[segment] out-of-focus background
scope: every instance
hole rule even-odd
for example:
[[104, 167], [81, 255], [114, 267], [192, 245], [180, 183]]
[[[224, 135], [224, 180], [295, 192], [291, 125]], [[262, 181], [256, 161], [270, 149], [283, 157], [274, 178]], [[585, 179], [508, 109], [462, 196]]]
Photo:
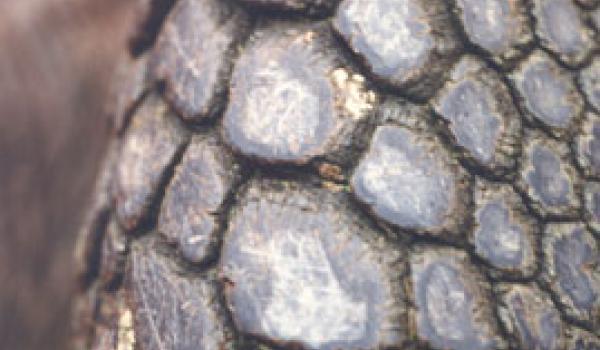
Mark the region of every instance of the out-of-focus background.
[[68, 349], [70, 300], [74, 287], [73, 250], [77, 228], [89, 199], [95, 175], [110, 133], [110, 109], [106, 109], [110, 80], [118, 59], [126, 53], [126, 39], [132, 30], [139, 0], [17, 0], [0, 2], [0, 349]]

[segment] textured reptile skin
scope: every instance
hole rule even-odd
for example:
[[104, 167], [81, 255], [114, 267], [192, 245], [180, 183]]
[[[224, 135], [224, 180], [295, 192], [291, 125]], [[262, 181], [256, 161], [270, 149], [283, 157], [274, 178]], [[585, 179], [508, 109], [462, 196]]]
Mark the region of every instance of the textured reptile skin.
[[173, 6], [158, 0], [147, 21], [162, 22], [156, 38], [144, 34], [119, 80], [115, 138], [97, 187], [97, 193], [78, 245], [81, 293], [76, 305], [81, 349], [151, 350], [178, 349], [600, 349], [600, 66], [598, 24], [599, 1], [592, 0], [230, 0], [177, 0]]

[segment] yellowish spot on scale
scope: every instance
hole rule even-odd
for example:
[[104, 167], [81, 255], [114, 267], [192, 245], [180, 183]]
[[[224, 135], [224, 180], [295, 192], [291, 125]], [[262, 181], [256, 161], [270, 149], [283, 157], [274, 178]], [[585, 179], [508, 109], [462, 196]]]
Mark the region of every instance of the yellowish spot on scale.
[[121, 314], [118, 321], [117, 348], [116, 350], [134, 350], [135, 340], [135, 334], [133, 324], [133, 315], [131, 309], [125, 309]]
[[351, 74], [344, 68], [338, 68], [332, 71], [331, 76], [333, 83], [337, 90], [336, 99], [336, 103], [348, 113], [348, 115], [355, 119], [361, 119], [373, 108], [377, 98], [374, 92], [369, 90], [366, 90], [364, 85], [366, 81], [362, 75], [356, 73]]

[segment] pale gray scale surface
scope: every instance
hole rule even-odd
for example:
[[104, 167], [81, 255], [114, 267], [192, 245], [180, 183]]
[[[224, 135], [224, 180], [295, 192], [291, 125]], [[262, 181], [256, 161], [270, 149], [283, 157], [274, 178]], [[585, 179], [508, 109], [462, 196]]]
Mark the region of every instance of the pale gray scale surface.
[[541, 148], [535, 148], [531, 151], [530, 155], [534, 170], [528, 174], [527, 180], [539, 195], [542, 201], [546, 204], [550, 206], [562, 205], [567, 204], [567, 195], [571, 190], [569, 184], [568, 179], [564, 178], [560, 178], [560, 159], [548, 149], [539, 147]]
[[600, 326], [600, 255], [596, 241], [583, 224], [562, 223], [546, 225], [543, 245], [545, 260], [543, 278], [557, 298], [567, 314], [587, 324], [594, 329]]
[[268, 181], [252, 183], [241, 200], [239, 208], [234, 212], [226, 235], [221, 262], [221, 272], [226, 282], [225, 295], [236, 325], [240, 331], [282, 345], [294, 343], [308, 349], [374, 349], [401, 346], [406, 339], [405, 307], [399, 278], [403, 273], [403, 265], [399, 263], [400, 252], [387, 248], [371, 229], [358, 221], [356, 215], [348, 211], [344, 204], [348, 199], [322, 190], [285, 182]]
[[584, 197], [585, 213], [586, 219], [591, 228], [598, 234], [600, 235], [600, 182], [587, 182], [584, 188]]
[[533, 117], [560, 134], [562, 132], [568, 132], [569, 128], [582, 112], [583, 106], [582, 98], [577, 91], [573, 80], [569, 73], [562, 68], [546, 54], [540, 51], [535, 51], [526, 61], [522, 62], [516, 71], [510, 76], [519, 93], [526, 111]]
[[579, 193], [580, 180], [577, 172], [569, 162], [569, 151], [566, 145], [556, 141], [543, 138], [540, 133], [529, 133], [527, 138], [529, 141], [524, 150], [524, 159], [520, 173], [518, 184], [526, 193], [532, 202], [535, 210], [541, 215], [554, 215], [566, 217], [577, 217], [580, 206]]
[[411, 92], [424, 97], [432, 94], [439, 83], [452, 58], [457, 54], [459, 45], [453, 35], [444, 3], [439, 1], [381, 0], [345, 0], [340, 4], [333, 22], [335, 28], [354, 52], [362, 57], [374, 75], [399, 88], [412, 88]]
[[151, 69], [156, 78], [165, 80], [167, 96], [174, 106], [186, 119], [197, 120], [213, 116], [222, 109], [231, 70], [235, 47], [243, 34], [247, 21], [242, 12], [223, 1], [213, 0], [182, 0], [177, 3], [167, 19], [164, 25], [151, 58]]
[[215, 256], [218, 240], [217, 231], [220, 226], [218, 213], [222, 204], [229, 192], [238, 172], [231, 156], [219, 145], [214, 137], [208, 136], [194, 136], [175, 172], [175, 176], [167, 188], [158, 221], [158, 230], [165, 235], [168, 239], [177, 243], [184, 257], [193, 262], [205, 262]]
[[491, 306], [488, 302], [490, 295], [490, 287], [479, 272], [469, 265], [468, 258], [464, 252], [455, 249], [418, 247], [411, 255], [411, 282], [415, 308], [412, 312], [412, 321], [417, 327], [416, 337], [421, 341], [436, 349], [500, 349], [506, 346], [499, 336], [497, 327], [492, 312]]
[[533, 38], [522, 1], [500, 0], [457, 0], [456, 4], [462, 25], [469, 40], [485, 50], [497, 61], [504, 64], [522, 55], [521, 47], [529, 44]]
[[223, 119], [223, 133], [228, 143], [240, 153], [267, 162], [307, 163], [313, 157], [337, 151], [342, 143], [348, 143], [353, 128], [371, 111], [374, 95], [363, 90], [364, 78], [345, 67], [337, 67], [335, 54], [331, 51], [332, 39], [327, 31], [318, 26], [305, 26], [292, 29], [278, 27], [256, 33], [235, 66], [230, 93], [230, 102]]
[[[149, 10], [149, 23], [162, 30], [153, 50], [132, 49], [138, 59], [124, 66], [119, 97], [114, 99], [117, 111], [116, 160], [108, 165], [78, 252], [83, 295], [77, 306], [87, 346], [97, 350], [296, 349], [354, 350], [397, 349], [521, 349], [600, 350], [600, 260], [600, 124], [598, 120], [597, 37], [599, 10], [587, 0], [141, 0]], [[148, 32], [145, 45], [152, 47], [155, 35]]]
[[496, 74], [475, 58], [470, 56], [465, 56], [456, 65], [452, 71], [450, 79], [437, 96], [433, 103], [436, 113], [449, 123], [450, 132], [458, 145], [466, 150], [469, 157], [474, 158], [477, 163], [486, 167], [491, 170], [505, 171], [515, 165], [514, 156], [517, 151], [517, 138], [521, 127], [520, 118], [507, 89]]
[[147, 238], [134, 244], [130, 256], [130, 269], [128, 277], [128, 289], [131, 311], [133, 312], [135, 345], [146, 350], [161, 350], [168, 349], [179, 350], [222, 349], [227, 347], [231, 335], [225, 325], [225, 318], [218, 302], [214, 283], [197, 276], [184, 277], [178, 274], [170, 257], [163, 256], [156, 251], [157, 247], [153, 239]]
[[480, 179], [476, 185], [475, 194], [475, 228], [470, 238], [475, 247], [475, 252], [500, 272], [492, 271], [492, 274], [501, 276], [505, 274], [527, 277], [532, 275], [536, 268], [536, 237], [538, 233], [537, 228], [538, 224], [528, 215], [527, 210], [518, 195], [510, 185], [503, 185], [493, 184]]
[[586, 115], [581, 127], [581, 131], [577, 136], [575, 142], [575, 149], [578, 163], [586, 176], [593, 178], [600, 179], [600, 115], [589, 111]]
[[579, 76], [579, 81], [586, 96], [591, 105], [600, 113], [600, 57], [597, 56], [593, 59], [591, 64], [580, 71]]
[[546, 47], [557, 54], [561, 60], [570, 65], [577, 65], [587, 57], [594, 45], [593, 33], [584, 24], [579, 10], [572, 0], [534, 0], [532, 12], [536, 19], [536, 32], [542, 43]]
[[113, 186], [113, 196], [116, 200], [116, 213], [120, 223], [127, 229], [134, 228], [147, 211], [157, 191], [164, 173], [174, 158], [177, 152], [186, 142], [188, 134], [179, 119], [171, 112], [161, 98], [155, 94], [150, 94], [143, 102], [133, 116], [128, 129], [121, 142], [120, 157], [115, 170], [115, 176]]
[[445, 96], [440, 103], [440, 114], [452, 124], [451, 129], [459, 144], [468, 149], [475, 157], [479, 161], [485, 164], [491, 162], [493, 158], [496, 143], [500, 130], [500, 120], [496, 117], [492, 116], [488, 100], [482, 99], [480, 93], [482, 89], [472, 82], [461, 82], [456, 85], [449, 94]]
[[564, 326], [561, 322], [560, 315], [548, 295], [533, 284], [515, 284], [501, 283], [494, 287], [499, 299], [498, 312], [505, 328], [513, 339], [515, 347], [522, 349], [557, 350], [563, 349], [565, 345]]
[[434, 137], [401, 127], [393, 126], [380, 126], [375, 132], [369, 149], [355, 170], [351, 180], [352, 188], [359, 200], [367, 205], [376, 216], [395, 225], [406, 228], [437, 232], [453, 224], [448, 220], [457, 219], [462, 215], [461, 201], [463, 176], [452, 163], [448, 154]]
[[[510, 226], [508, 209], [504, 203], [498, 201], [490, 203], [483, 207], [477, 216], [482, 228], [477, 235], [476, 245], [478, 249], [487, 254], [487, 258], [500, 267], [514, 267], [520, 265], [523, 260], [523, 251], [520, 249], [523, 243], [521, 238], [523, 234], [518, 226]], [[497, 237], [501, 234], [507, 237]], [[517, 249], [511, 247], [511, 245], [517, 246]]]

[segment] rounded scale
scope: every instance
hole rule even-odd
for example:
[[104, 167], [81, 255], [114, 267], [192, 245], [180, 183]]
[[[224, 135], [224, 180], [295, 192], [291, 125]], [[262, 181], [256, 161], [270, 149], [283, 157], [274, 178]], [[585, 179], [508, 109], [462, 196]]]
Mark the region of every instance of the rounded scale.
[[423, 98], [429, 97], [440, 84], [440, 80], [452, 60], [458, 53], [459, 44], [453, 33], [444, 3], [440, 1], [406, 0], [344, 0], [339, 6], [333, 22], [335, 30], [340, 34], [354, 52], [363, 58], [371, 73], [390, 84]]
[[525, 145], [524, 158], [520, 172], [520, 177], [517, 182], [519, 186], [527, 195], [532, 202], [534, 208], [541, 216], [577, 217], [581, 205], [578, 195], [580, 191], [580, 180], [577, 172], [569, 162], [569, 151], [566, 145], [544, 137], [541, 133], [529, 132], [524, 138], [529, 142]]
[[351, 140], [351, 135], [357, 125], [372, 109], [375, 96], [363, 88], [364, 78], [337, 64], [338, 54], [331, 48], [332, 36], [321, 26], [307, 26], [292, 29], [276, 25], [255, 34], [235, 66], [230, 91], [230, 101], [223, 120], [223, 133], [228, 143], [238, 152], [264, 162], [305, 163], [314, 157], [334, 153]]
[[154, 77], [165, 81], [167, 98], [185, 119], [195, 121], [215, 116], [223, 107], [231, 70], [235, 47], [244, 35], [247, 20], [241, 11], [223, 1], [213, 0], [181, 0], [175, 5], [164, 24], [150, 59], [151, 70]]
[[516, 348], [523, 349], [564, 350], [565, 342], [565, 327], [562, 323], [559, 312], [555, 307], [549, 296], [534, 284], [517, 284], [501, 283], [495, 286], [495, 291], [499, 299], [498, 313]]
[[523, 54], [523, 47], [529, 44], [533, 38], [529, 25], [524, 4], [520, 1], [508, 0], [456, 0], [456, 9], [465, 32], [469, 40], [489, 53], [494, 60], [504, 65], [510, 63]]
[[568, 315], [588, 324], [593, 328], [600, 326], [600, 255], [597, 244], [594, 238], [587, 230], [583, 224], [563, 223], [547, 224], [543, 241], [543, 246], [545, 261], [543, 268], [543, 279], [550, 289], [556, 296], [565, 311]]
[[438, 234], [456, 227], [465, 214], [465, 205], [463, 201], [464, 187], [467, 183], [465, 172], [452, 161], [450, 156], [436, 138], [424, 132], [415, 131], [405, 127], [386, 125], [377, 128], [367, 152], [360, 161], [351, 178], [352, 189], [357, 198], [366, 205], [379, 218], [398, 227]]
[[436, 113], [447, 122], [449, 131], [456, 144], [465, 150], [466, 156], [482, 166], [493, 172], [501, 174], [515, 166], [515, 155], [518, 150], [517, 140], [521, 127], [520, 119], [507, 88], [495, 73], [474, 57], [465, 55], [454, 67], [449, 80], [433, 101], [433, 106]]
[[233, 213], [225, 236], [220, 267], [226, 285], [225, 296], [238, 330], [278, 345], [295, 344], [307, 349], [368, 349], [401, 347], [406, 339], [406, 316], [403, 293], [399, 279], [404, 269], [398, 248], [388, 247], [378, 234], [360, 221], [358, 216], [345, 206], [349, 199], [343, 194], [287, 182], [265, 181], [251, 183]]
[[581, 63], [589, 54], [594, 45], [593, 33], [586, 26], [582, 19], [580, 12], [573, 0], [533, 0], [533, 5], [532, 12], [536, 19], [536, 32], [542, 43], [547, 48], [557, 54], [560, 59], [566, 64], [575, 66]]
[[510, 185], [498, 185], [479, 179], [475, 191], [475, 227], [470, 236], [470, 241], [475, 247], [475, 252], [489, 263], [494, 269], [491, 273], [497, 276], [509, 275], [523, 277], [532, 276], [536, 268], [536, 250], [537, 222], [531, 218], [519, 195], [515, 193]]
[[199, 263], [205, 262], [216, 256], [217, 252], [219, 221], [219, 210], [238, 175], [238, 170], [233, 161], [232, 156], [221, 147], [214, 136], [193, 136], [191, 141], [183, 156], [181, 163], [177, 166], [174, 177], [166, 190], [158, 220], [158, 230], [166, 236], [168, 240], [176, 242], [184, 257], [192, 262]]
[[533, 120], [539, 121], [554, 135], [559, 136], [570, 132], [576, 119], [581, 115], [583, 108], [583, 101], [570, 74], [550, 58], [547, 54], [537, 50], [525, 60], [519, 66], [510, 76], [519, 94], [526, 116]]
[[146, 213], [155, 195], [158, 191], [164, 174], [175, 158], [177, 153], [187, 141], [188, 133], [178, 118], [169, 110], [167, 106], [157, 94], [153, 93], [145, 98], [132, 117], [131, 123], [121, 141], [120, 155], [116, 166], [112, 192], [116, 202], [116, 214], [121, 225], [128, 230], [135, 228]]
[[411, 313], [412, 321], [416, 326], [416, 338], [421, 341], [436, 349], [500, 349], [506, 346], [499, 336], [490, 303], [490, 286], [486, 284], [484, 277], [469, 264], [467, 254], [458, 250], [447, 248], [439, 248], [417, 247], [410, 257], [412, 294], [415, 309]]

